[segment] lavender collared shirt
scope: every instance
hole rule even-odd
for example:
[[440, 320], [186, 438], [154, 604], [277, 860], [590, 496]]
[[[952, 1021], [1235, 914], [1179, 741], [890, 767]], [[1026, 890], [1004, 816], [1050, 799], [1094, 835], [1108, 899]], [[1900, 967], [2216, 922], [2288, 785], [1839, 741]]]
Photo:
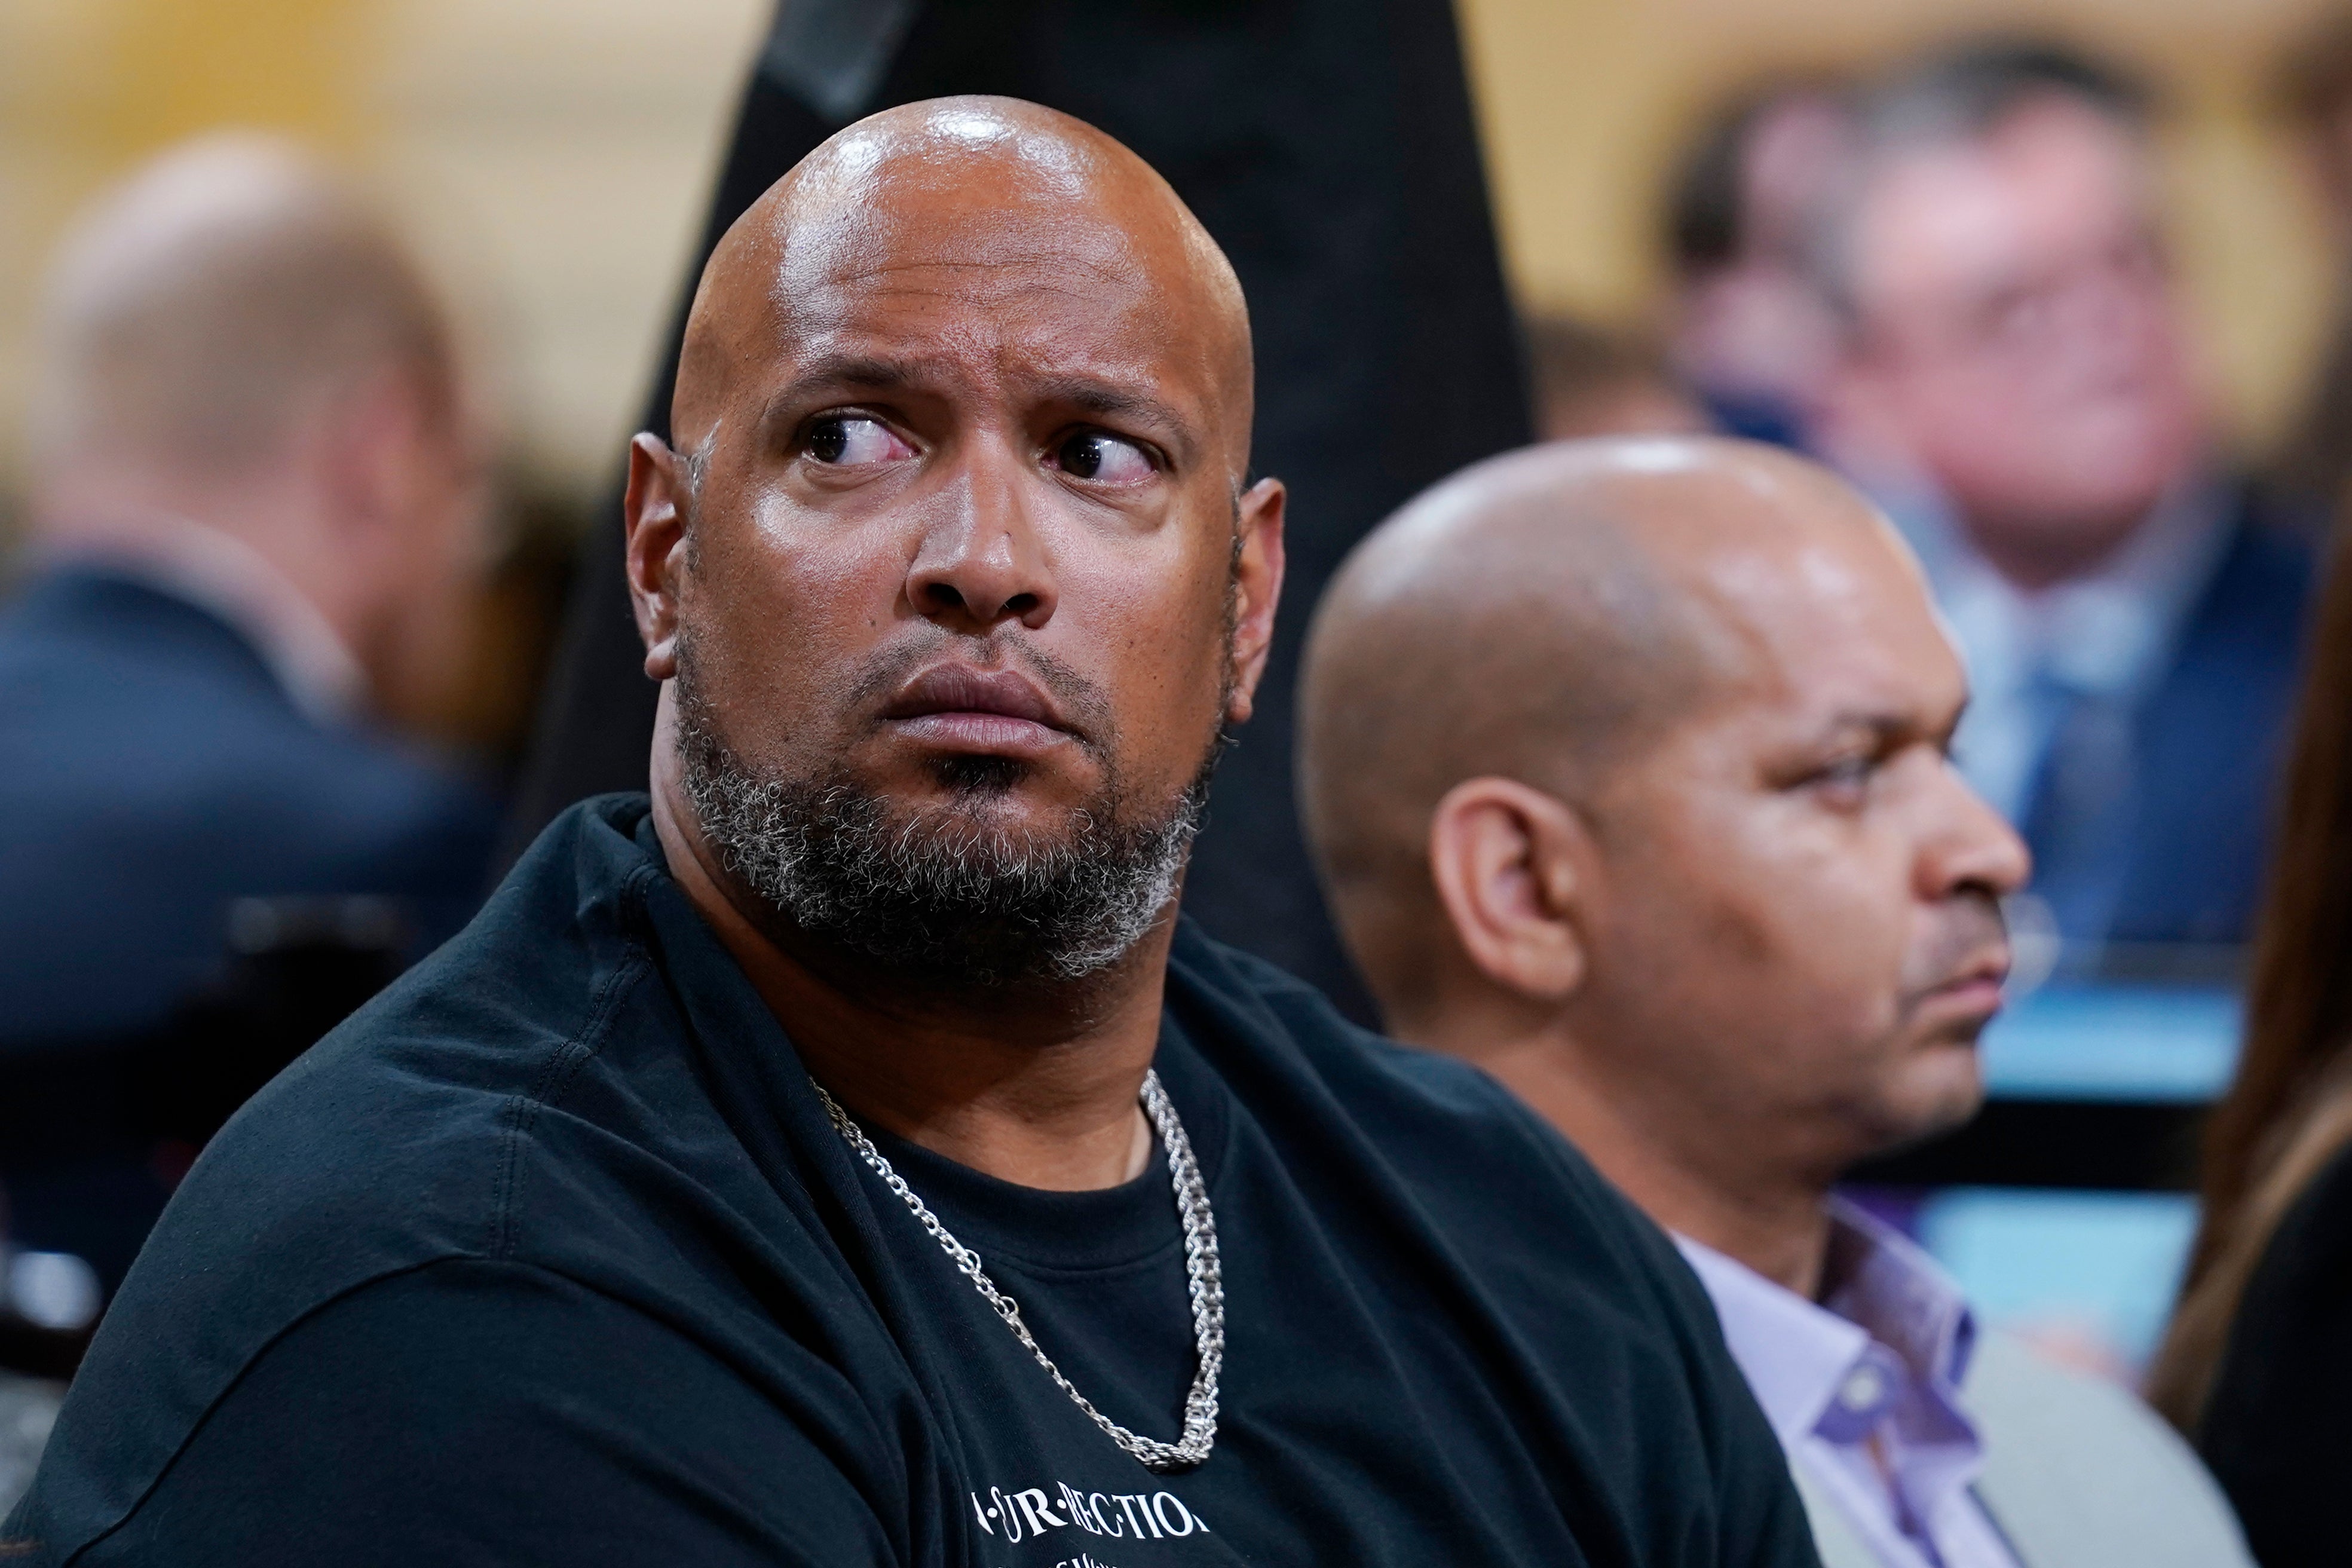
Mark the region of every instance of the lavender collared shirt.
[[1685, 1237], [1675, 1238], [1713, 1300], [1728, 1346], [1793, 1465], [1831, 1500], [1886, 1568], [2020, 1568], [2016, 1558], [1971, 1488], [1983, 1461], [1980, 1437], [1958, 1394], [1975, 1336], [1973, 1320], [1955, 1284], [1910, 1241], [1850, 1205], [1833, 1203], [1824, 1300], [1817, 1304]]

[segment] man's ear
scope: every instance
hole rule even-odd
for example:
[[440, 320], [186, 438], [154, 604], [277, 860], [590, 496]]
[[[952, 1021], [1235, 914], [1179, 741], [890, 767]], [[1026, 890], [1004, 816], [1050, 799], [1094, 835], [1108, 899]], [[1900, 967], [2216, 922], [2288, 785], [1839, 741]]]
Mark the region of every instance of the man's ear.
[[1286, 491], [1280, 480], [1264, 478], [1241, 496], [1238, 505], [1238, 553], [1231, 590], [1235, 599], [1231, 656], [1234, 681], [1225, 717], [1229, 723], [1245, 723], [1254, 712], [1254, 696], [1268, 658], [1285, 571], [1284, 529]]
[[1586, 934], [1596, 869], [1591, 836], [1572, 809], [1557, 798], [1507, 778], [1487, 776], [1460, 783], [1439, 802], [1430, 822], [1429, 856], [1433, 882], [1457, 941], [1474, 965], [1492, 982], [1531, 999], [1563, 1002], [1583, 983], [1591, 962]]
[[646, 650], [644, 667], [647, 677], [657, 681], [669, 679], [677, 671], [676, 643], [679, 619], [679, 595], [685, 570], [685, 534], [689, 501], [683, 461], [660, 437], [640, 432], [631, 442], [625, 503], [625, 569], [635, 621]]

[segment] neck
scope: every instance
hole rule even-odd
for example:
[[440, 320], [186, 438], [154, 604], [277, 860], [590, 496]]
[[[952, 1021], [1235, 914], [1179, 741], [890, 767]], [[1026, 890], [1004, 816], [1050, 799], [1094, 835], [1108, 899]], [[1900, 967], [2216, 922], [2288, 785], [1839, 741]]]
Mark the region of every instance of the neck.
[[1143, 1173], [1153, 1136], [1138, 1100], [1158, 1043], [1171, 922], [1163, 921], [1118, 967], [1083, 985], [1015, 995], [939, 996], [777, 934], [772, 919], [722, 866], [700, 830], [677, 777], [667, 692], [654, 752], [654, 820], [671, 874], [740, 966], [791, 1038], [811, 1075], [858, 1120], [1003, 1181], [1051, 1190], [1086, 1190], [1119, 1184]]
[[299, 596], [349, 649], [361, 650], [370, 640], [370, 613], [347, 557], [349, 552], [332, 511], [298, 454], [221, 474], [193, 470], [121, 452], [84, 457], [43, 478], [34, 500], [35, 531], [42, 542], [62, 550], [147, 548], [194, 530], [231, 542], [234, 549], [265, 566], [276, 590]]
[[1811, 1300], [1819, 1294], [1828, 1244], [1827, 1181], [1753, 1156], [1754, 1131], [1712, 1125], [1695, 1103], [1667, 1100], [1607, 1070], [1601, 1053], [1585, 1049], [1559, 1015], [1520, 1016], [1515, 1028], [1511, 1010], [1485, 1014], [1455, 1013], [1453, 1024], [1405, 1028], [1402, 1037], [1469, 1060], [1496, 1078], [1578, 1148], [1626, 1196], [1660, 1226], [1716, 1250]]

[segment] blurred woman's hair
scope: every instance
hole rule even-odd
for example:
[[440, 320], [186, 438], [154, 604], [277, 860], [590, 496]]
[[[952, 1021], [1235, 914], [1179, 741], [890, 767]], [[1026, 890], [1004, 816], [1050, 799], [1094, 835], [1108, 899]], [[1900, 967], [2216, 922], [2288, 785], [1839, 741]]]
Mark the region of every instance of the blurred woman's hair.
[[2243, 1050], [2233, 1084], [2210, 1118], [2202, 1153], [2202, 1215], [2173, 1322], [2149, 1377], [2149, 1400], [2184, 1432], [2199, 1422], [2244, 1291], [2281, 1220], [2310, 1183], [2352, 1143], [2352, 552], [2339, 542], [2331, 552], [2294, 731], [2284, 805], [2254, 947]]

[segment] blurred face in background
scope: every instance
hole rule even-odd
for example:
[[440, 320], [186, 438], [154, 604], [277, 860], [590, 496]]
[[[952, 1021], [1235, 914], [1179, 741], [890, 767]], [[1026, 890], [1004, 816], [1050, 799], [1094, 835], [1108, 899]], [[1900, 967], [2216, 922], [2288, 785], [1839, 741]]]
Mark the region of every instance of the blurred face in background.
[[1996, 567], [2031, 587], [2084, 571], [2122, 542], [2197, 458], [2201, 420], [2158, 220], [2147, 149], [2136, 132], [2093, 108], [2055, 95], [2018, 108], [1984, 136], [1898, 154], [1879, 168], [1854, 213], [1847, 258], [1855, 335], [1841, 379], [1841, 406], [1937, 487]]

